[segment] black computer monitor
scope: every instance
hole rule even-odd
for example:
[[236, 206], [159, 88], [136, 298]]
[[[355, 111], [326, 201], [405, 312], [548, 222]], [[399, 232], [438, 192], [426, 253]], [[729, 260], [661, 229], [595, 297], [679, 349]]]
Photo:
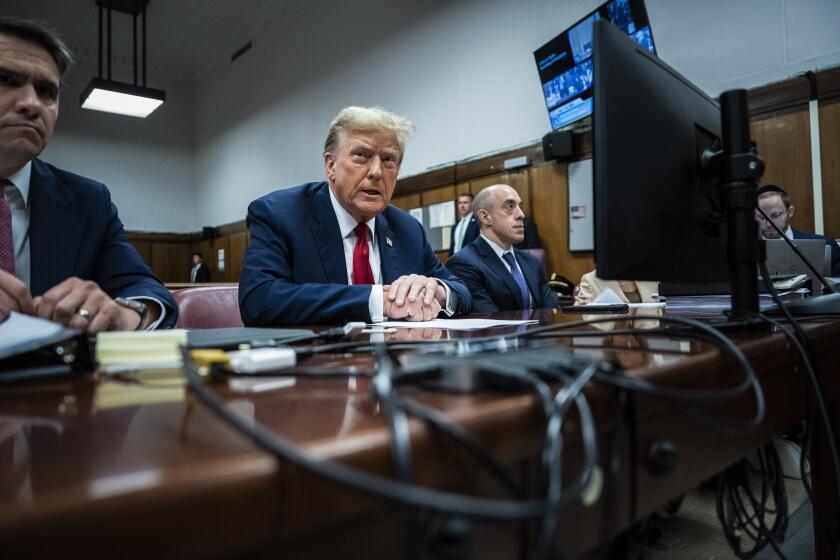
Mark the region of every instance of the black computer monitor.
[[[751, 148], [746, 91], [734, 90], [720, 94], [721, 106], [661, 60], [604, 20], [594, 22], [592, 54], [594, 77], [593, 146], [594, 171], [595, 255], [597, 273], [601, 278], [679, 282], [730, 282], [733, 312], [758, 310], [757, 265], [764, 260], [764, 249], [753, 215], [756, 204], [756, 183], [765, 166]], [[840, 292], [785, 305], [791, 312], [804, 314], [840, 314]]]
[[595, 22], [593, 54], [594, 72], [593, 150], [594, 168], [595, 257], [598, 276], [607, 279], [674, 281], [728, 281], [727, 239], [725, 211], [720, 206], [716, 179], [702, 169], [703, 150], [717, 148], [721, 137], [721, 112], [718, 104], [670, 67], [607, 22]]

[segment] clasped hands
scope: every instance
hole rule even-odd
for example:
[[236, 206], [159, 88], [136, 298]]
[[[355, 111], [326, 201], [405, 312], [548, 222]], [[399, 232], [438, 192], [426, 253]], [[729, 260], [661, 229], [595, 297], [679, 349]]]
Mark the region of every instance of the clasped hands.
[[413, 274], [400, 277], [391, 284], [383, 286], [383, 313], [385, 317], [392, 319], [401, 319], [409, 321], [428, 321], [435, 318], [446, 304], [446, 290], [437, 279]]
[[135, 311], [120, 305], [112, 299], [94, 282], [71, 277], [53, 287], [42, 295], [33, 298], [28, 288], [19, 278], [0, 270], [0, 322], [5, 321], [12, 311], [51, 320], [91, 334], [109, 330], [134, 330], [138, 325], [141, 316]]

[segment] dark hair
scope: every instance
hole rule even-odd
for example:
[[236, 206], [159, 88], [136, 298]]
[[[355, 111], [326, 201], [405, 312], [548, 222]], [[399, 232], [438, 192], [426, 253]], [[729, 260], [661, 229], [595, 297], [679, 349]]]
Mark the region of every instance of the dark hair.
[[202, 253], [198, 252], [194, 252], [193, 255], [193, 256], [197, 256], [201, 259], [203, 260], [203, 256]]
[[56, 33], [39, 22], [6, 16], [0, 16], [0, 34], [7, 34], [23, 40], [35, 43], [44, 48], [52, 57], [58, 68], [60, 77], [63, 78], [66, 72], [73, 63], [73, 54], [64, 42], [58, 37]]
[[468, 192], [462, 192], [464, 193], [459, 193], [456, 198], [457, 199], [458, 199], [464, 196], [469, 197], [471, 200], [474, 199], [474, 195], [472, 193]]
[[770, 196], [776, 195], [780, 196], [786, 208], [790, 208], [790, 198], [787, 192], [779, 186], [772, 184], [768, 184], [759, 188], [757, 192], [759, 199], [766, 198]]

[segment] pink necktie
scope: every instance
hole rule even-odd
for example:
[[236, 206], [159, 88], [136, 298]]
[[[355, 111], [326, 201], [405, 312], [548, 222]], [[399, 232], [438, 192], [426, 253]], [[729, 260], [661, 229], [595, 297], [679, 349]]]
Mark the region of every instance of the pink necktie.
[[0, 181], [0, 269], [13, 275], [15, 274], [14, 244], [12, 228], [11, 211], [5, 196], [6, 185], [11, 183], [4, 179]]

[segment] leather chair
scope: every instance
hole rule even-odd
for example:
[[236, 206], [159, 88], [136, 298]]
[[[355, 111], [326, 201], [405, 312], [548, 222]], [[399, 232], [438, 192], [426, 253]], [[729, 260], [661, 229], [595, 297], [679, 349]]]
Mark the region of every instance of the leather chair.
[[210, 286], [191, 288], [174, 291], [173, 296], [178, 306], [179, 316], [175, 327], [188, 329], [205, 328], [242, 327], [243, 323], [241, 318], [238, 300], [238, 285], [226, 285], [224, 286]]

